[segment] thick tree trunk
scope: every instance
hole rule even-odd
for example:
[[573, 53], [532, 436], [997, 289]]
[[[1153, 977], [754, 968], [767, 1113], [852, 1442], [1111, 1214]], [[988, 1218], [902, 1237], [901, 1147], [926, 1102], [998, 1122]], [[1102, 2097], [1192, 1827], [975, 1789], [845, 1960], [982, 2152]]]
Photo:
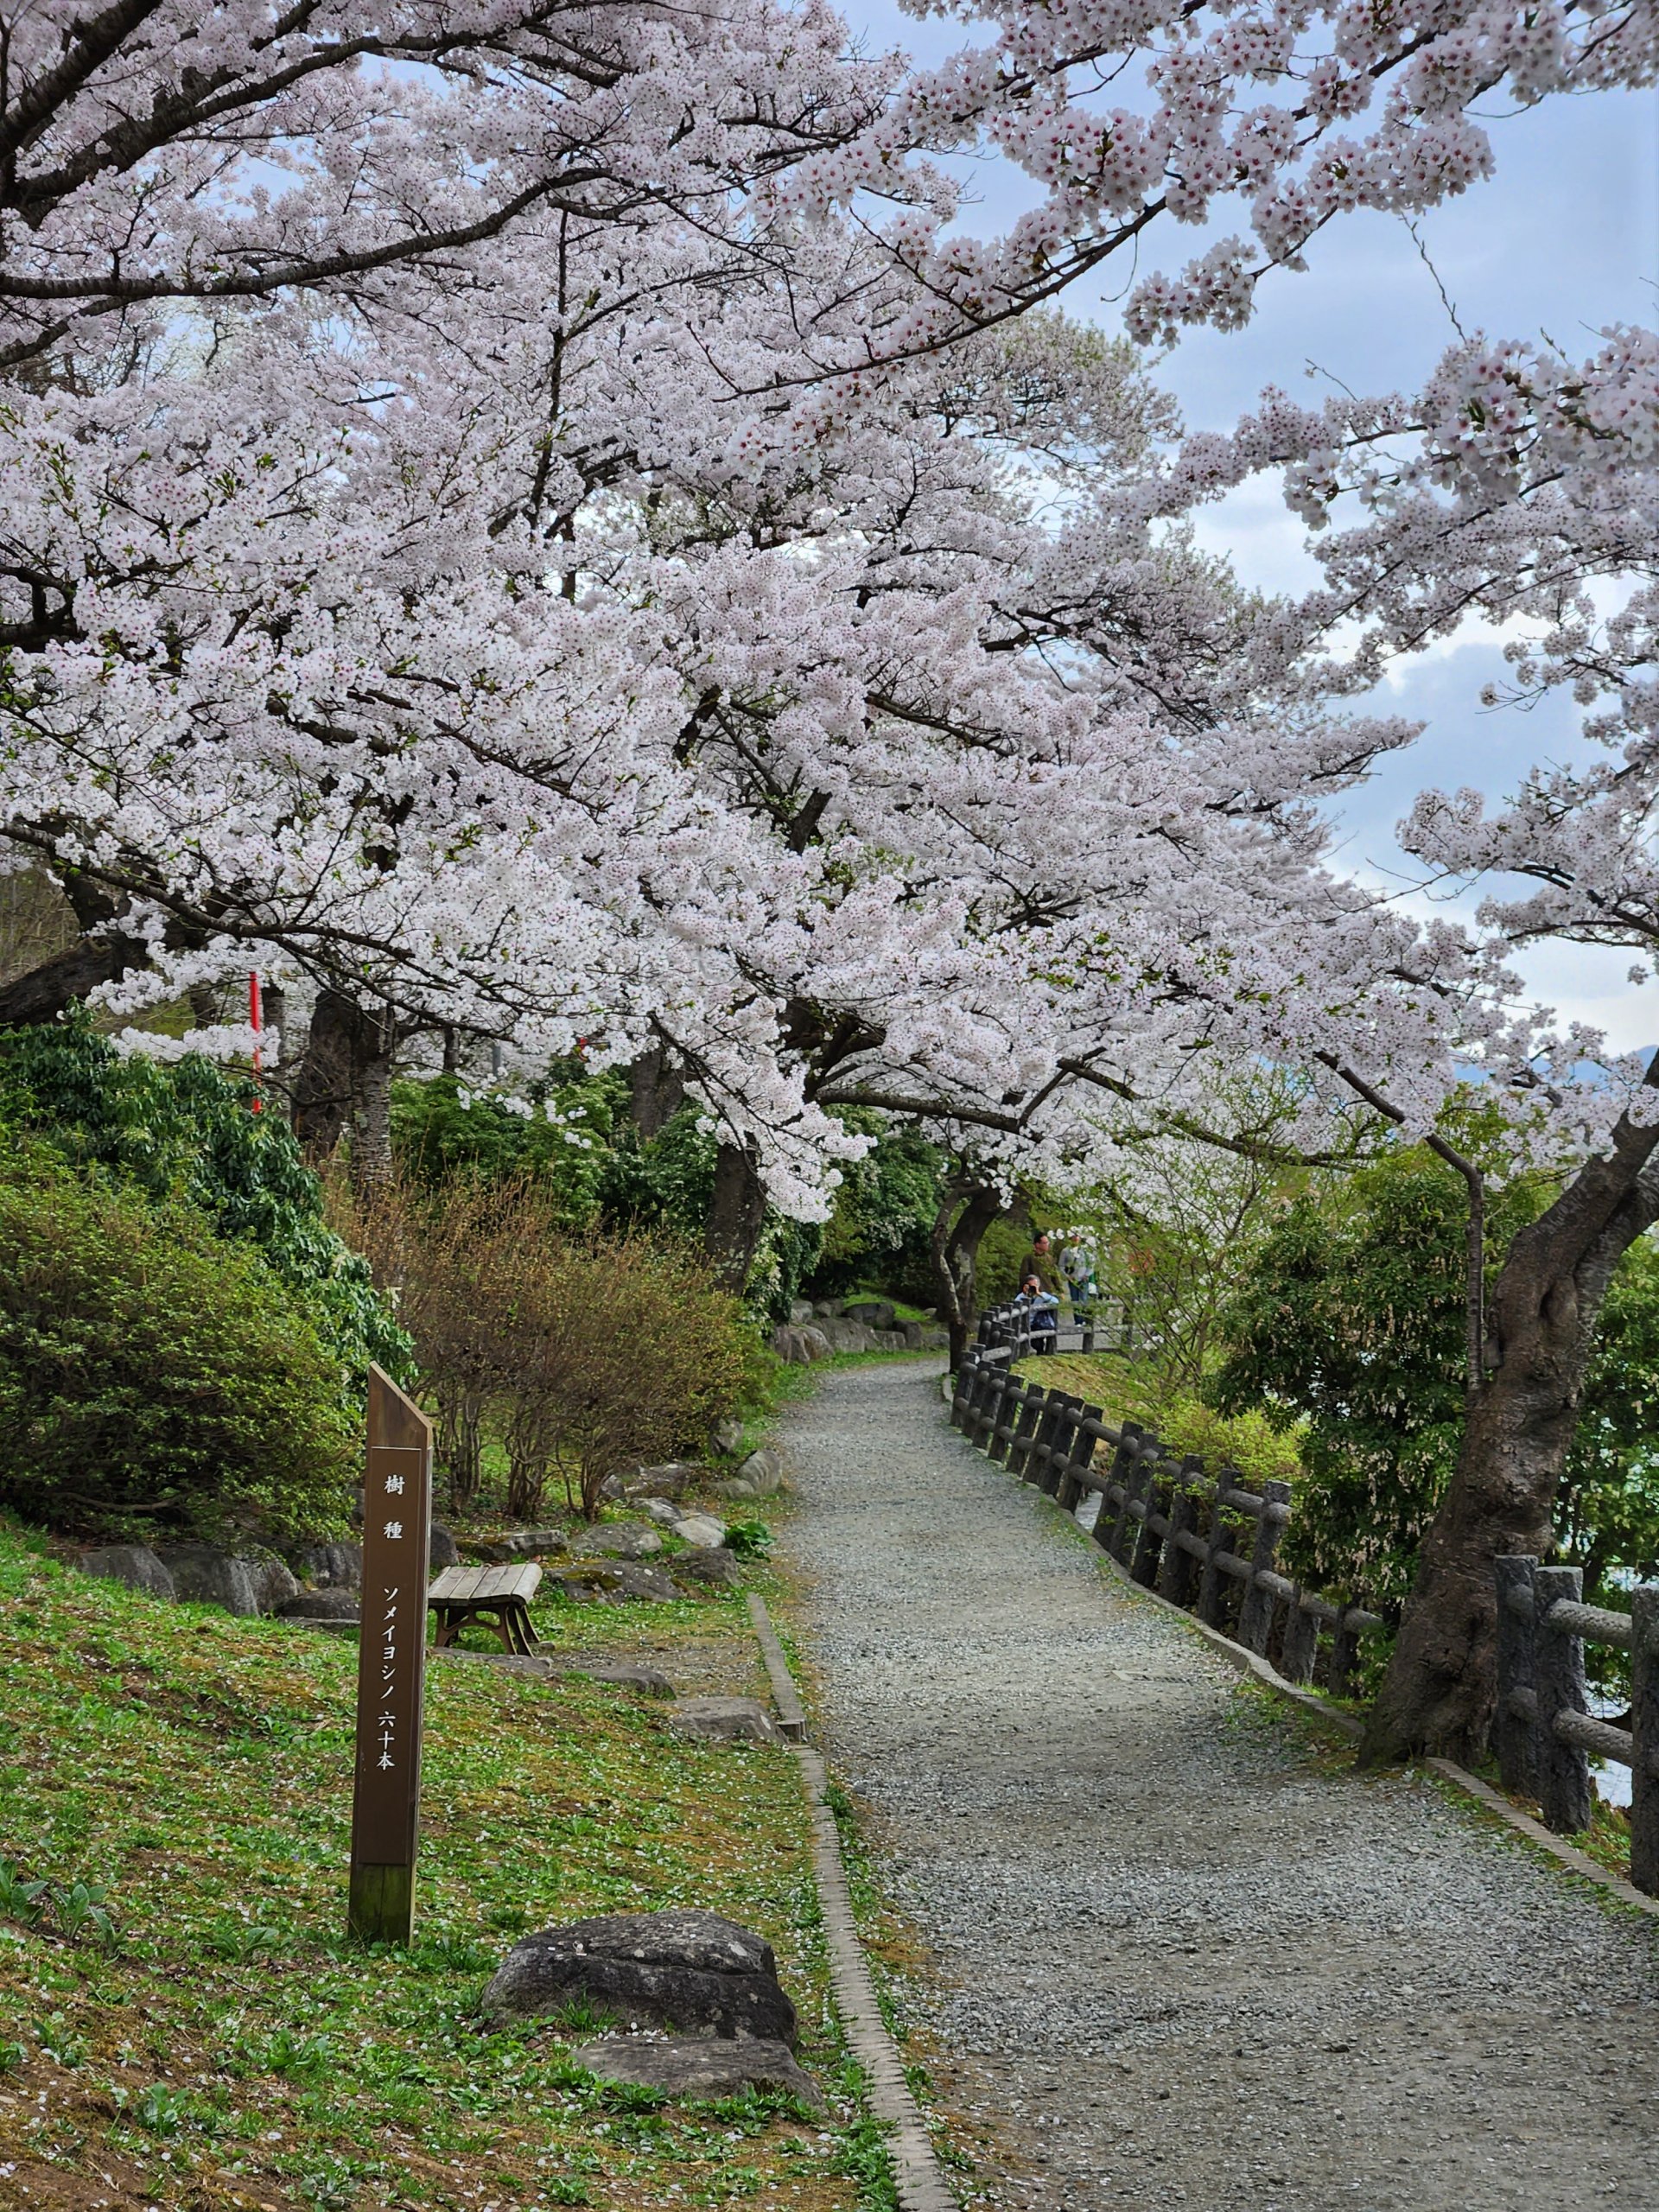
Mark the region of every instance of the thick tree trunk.
[[351, 1134], [353, 1182], [362, 1196], [389, 1178], [391, 1173], [390, 1097], [395, 1028], [389, 1013], [368, 1013], [341, 995], [326, 987], [317, 996], [307, 1045], [294, 1078], [294, 1127], [308, 1159], [317, 1165], [331, 1157], [348, 1127]]
[[713, 1192], [705, 1228], [704, 1244], [722, 1287], [740, 1295], [746, 1287], [764, 1224], [765, 1200], [754, 1156], [749, 1148], [722, 1143], [718, 1150]]
[[134, 941], [118, 938], [87, 939], [46, 960], [0, 988], [0, 1028], [54, 1022], [99, 984], [119, 979], [147, 961], [147, 948]]
[[931, 1239], [931, 1255], [938, 1311], [946, 1324], [950, 1339], [949, 1362], [951, 1373], [957, 1371], [978, 1318], [976, 1277], [977, 1254], [983, 1233], [1004, 1210], [995, 1190], [970, 1180], [958, 1180], [949, 1185], [937, 1212]]
[[1659, 1132], [1621, 1126], [1608, 1155], [1588, 1163], [1547, 1212], [1517, 1236], [1495, 1284], [1490, 1313], [1498, 1363], [1471, 1397], [1457, 1468], [1425, 1542], [1388, 1672], [1361, 1745], [1361, 1762], [1374, 1764], [1427, 1751], [1469, 1764], [1484, 1755], [1494, 1712], [1496, 1612], [1493, 1561], [1502, 1554], [1543, 1554], [1550, 1542], [1552, 1510], [1577, 1421], [1580, 1395], [1599, 1313], [1618, 1259], [1659, 1215], [1659, 1174], [1647, 1169]]
[[631, 1113], [642, 1141], [648, 1141], [659, 1135], [684, 1099], [684, 1081], [673, 1067], [664, 1049], [658, 1046], [645, 1052], [629, 1066]]

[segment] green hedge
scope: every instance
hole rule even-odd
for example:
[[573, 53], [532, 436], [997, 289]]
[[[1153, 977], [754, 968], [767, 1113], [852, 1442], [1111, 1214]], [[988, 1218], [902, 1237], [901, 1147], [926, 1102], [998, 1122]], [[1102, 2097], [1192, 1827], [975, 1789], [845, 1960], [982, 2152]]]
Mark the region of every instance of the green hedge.
[[339, 1364], [295, 1295], [252, 1246], [218, 1241], [195, 1210], [76, 1176], [36, 1149], [13, 1161], [0, 1183], [0, 1502], [29, 1520], [82, 1535], [140, 1539], [188, 1535], [257, 1541], [344, 1532], [355, 1478], [358, 1425], [341, 1397]]

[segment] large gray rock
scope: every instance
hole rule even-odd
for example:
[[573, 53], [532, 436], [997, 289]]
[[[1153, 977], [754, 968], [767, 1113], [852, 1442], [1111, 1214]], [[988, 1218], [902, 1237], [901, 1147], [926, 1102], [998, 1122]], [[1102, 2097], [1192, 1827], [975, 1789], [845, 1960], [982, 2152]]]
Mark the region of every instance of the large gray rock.
[[263, 1563], [234, 1554], [219, 1547], [201, 1542], [191, 1542], [157, 1548], [157, 1554], [171, 1575], [178, 1599], [215, 1605], [239, 1617], [255, 1617], [259, 1611], [264, 1578], [257, 1571]]
[[657, 1529], [637, 1521], [598, 1525], [585, 1530], [577, 1539], [574, 1548], [583, 1556], [612, 1557], [632, 1560], [647, 1557], [663, 1550], [663, 1538]]
[[358, 1592], [342, 1588], [331, 1587], [302, 1592], [276, 1608], [279, 1617], [285, 1618], [350, 1623], [360, 1619], [360, 1605]]
[[670, 1726], [678, 1733], [707, 1738], [778, 1743], [783, 1740], [772, 1718], [756, 1699], [710, 1695], [681, 1699], [668, 1716]]
[[660, 1527], [672, 1528], [683, 1516], [682, 1508], [671, 1500], [660, 1497], [645, 1497], [635, 1501], [640, 1511]]
[[898, 1325], [894, 1307], [889, 1300], [871, 1298], [854, 1298], [842, 1301], [841, 1312], [844, 1318], [861, 1322], [874, 1332], [891, 1332]]
[[703, 1476], [705, 1471], [696, 1463], [671, 1462], [637, 1468], [626, 1476], [624, 1485], [626, 1495], [632, 1501], [646, 1496], [671, 1499], [679, 1498]]
[[683, 1595], [663, 1568], [634, 1561], [592, 1560], [551, 1570], [544, 1578], [543, 1589], [562, 1590], [566, 1596], [578, 1602], [624, 1603], [630, 1601], [672, 1602]]
[[673, 1564], [673, 1572], [679, 1582], [721, 1588], [735, 1586], [741, 1581], [741, 1567], [736, 1555], [723, 1546], [690, 1550], [677, 1558]]
[[791, 1301], [789, 1313], [789, 1322], [797, 1325], [810, 1325], [815, 1318], [815, 1310], [810, 1301], [798, 1299]]
[[79, 1572], [115, 1580], [168, 1600], [177, 1595], [172, 1574], [155, 1552], [142, 1545], [116, 1545], [94, 1548], [81, 1554], [74, 1562]]
[[787, 2090], [819, 2114], [827, 2109], [821, 2093], [784, 2043], [769, 2039], [699, 2037], [658, 2040], [614, 2036], [576, 2048], [570, 2055], [572, 2063], [605, 2082], [655, 2088], [671, 2098], [708, 2101], [726, 2097], [752, 2087]]
[[362, 1548], [359, 1543], [327, 1543], [290, 1546], [284, 1554], [288, 1563], [301, 1582], [320, 1588], [360, 1589], [361, 1581]]
[[560, 1656], [553, 1663], [558, 1672], [577, 1674], [594, 1680], [632, 1688], [656, 1698], [672, 1699], [677, 1694], [671, 1679], [659, 1670], [646, 1664], [575, 1654]]
[[792, 2048], [797, 2036], [795, 2009], [779, 1982], [772, 1949], [759, 1936], [713, 1913], [691, 1908], [651, 1913], [626, 1913], [588, 1919], [528, 1935], [513, 1947], [484, 1991], [480, 2009], [489, 2021], [558, 2014], [577, 2002], [608, 2013], [621, 2024], [677, 2032], [779, 2041]]
[[831, 1352], [864, 1351], [880, 1348], [875, 1333], [864, 1322], [842, 1318], [826, 1318], [817, 1323], [817, 1332], [823, 1336]]
[[817, 1324], [810, 1326], [785, 1325], [774, 1329], [770, 1341], [772, 1349], [779, 1358], [794, 1364], [807, 1365], [828, 1357], [832, 1348], [827, 1332], [829, 1324]]
[[261, 1614], [275, 1614], [300, 1593], [300, 1585], [286, 1563], [273, 1556], [259, 1556], [248, 1561], [254, 1583], [257, 1609]]
[[[741, 1449], [744, 1440], [744, 1425], [741, 1421], [729, 1417], [715, 1424], [710, 1432], [710, 1448], [717, 1454], [726, 1457], [735, 1455]], [[810, 1322], [811, 1319], [811, 1310], [809, 1306], [805, 1318]]]
[[680, 1516], [672, 1525], [672, 1533], [695, 1548], [712, 1548], [724, 1543], [727, 1531], [723, 1522], [712, 1516], [700, 1513], [686, 1513]]
[[763, 1497], [773, 1494], [780, 1488], [785, 1471], [784, 1454], [775, 1446], [766, 1445], [752, 1453], [740, 1465], [736, 1478], [750, 1485], [750, 1496]]
[[447, 1526], [435, 1520], [430, 1524], [429, 1544], [429, 1565], [432, 1572], [436, 1573], [460, 1564], [461, 1556], [454, 1535]]

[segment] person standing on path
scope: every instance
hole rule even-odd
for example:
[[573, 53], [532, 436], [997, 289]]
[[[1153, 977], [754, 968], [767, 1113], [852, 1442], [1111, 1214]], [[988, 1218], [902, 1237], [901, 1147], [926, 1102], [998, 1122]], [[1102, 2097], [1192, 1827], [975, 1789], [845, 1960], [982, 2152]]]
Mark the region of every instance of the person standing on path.
[[1034, 1234], [1033, 1245], [1020, 1262], [1019, 1277], [1022, 1287], [1034, 1276], [1042, 1290], [1058, 1300], [1065, 1289], [1052, 1252], [1048, 1231], [1039, 1230]]

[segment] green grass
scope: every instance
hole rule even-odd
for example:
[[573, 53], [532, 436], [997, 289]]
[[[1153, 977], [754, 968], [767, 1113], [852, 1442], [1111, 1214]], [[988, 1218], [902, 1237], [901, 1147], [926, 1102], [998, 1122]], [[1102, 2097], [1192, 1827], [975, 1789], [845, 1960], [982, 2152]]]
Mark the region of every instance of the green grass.
[[[430, 1669], [416, 1945], [408, 1953], [358, 1948], [344, 1934], [355, 1647], [347, 1641], [154, 1600], [63, 1570], [15, 1531], [0, 1529], [0, 1858], [46, 1890], [0, 1922], [0, 2197], [48, 2206], [197, 2212], [314, 2206], [327, 2212], [588, 2204], [623, 2212], [741, 2202], [829, 2212], [885, 2204], [882, 2161], [833, 2018], [796, 1763], [775, 1747], [683, 1743], [665, 1732], [660, 1706], [579, 1679], [545, 1683], [450, 1662]], [[697, 1903], [764, 1932], [803, 2017], [802, 2056], [836, 2101], [829, 2126], [767, 2094], [682, 2107], [636, 2090], [603, 2089], [569, 2063], [578, 2020], [486, 2033], [476, 2010], [482, 1983], [518, 1932], [585, 1914]], [[755, 1663], [739, 1599], [671, 1605], [540, 1608], [550, 1642], [677, 1654], [685, 1673], [741, 1678]], [[105, 1935], [75, 1883], [102, 1892], [113, 1928]]]

